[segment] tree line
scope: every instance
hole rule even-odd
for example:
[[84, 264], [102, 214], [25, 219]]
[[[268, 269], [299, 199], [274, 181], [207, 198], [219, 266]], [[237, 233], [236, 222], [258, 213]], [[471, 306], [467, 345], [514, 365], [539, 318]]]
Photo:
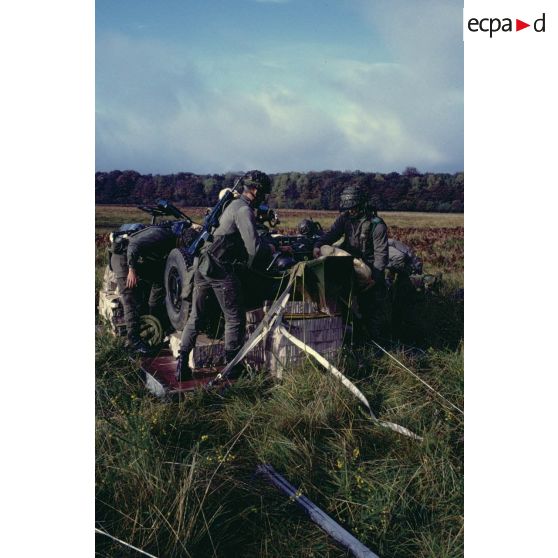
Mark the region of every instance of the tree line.
[[[419, 173], [416, 168], [409, 167], [402, 173], [379, 173], [355, 171], [325, 171], [301, 173], [297, 172], [270, 174], [273, 184], [272, 193], [269, 197], [269, 204], [273, 207], [293, 209], [312, 209], [337, 210], [341, 191], [350, 184], [360, 186], [379, 210], [442, 212], [464, 212], [464, 173]], [[108, 172], [97, 172], [95, 176], [95, 186], [96, 204], [150, 204], [161, 198], [167, 199], [180, 206], [211, 206], [216, 202], [220, 189], [232, 186], [240, 173], [214, 174], [196, 174], [187, 172], [165, 175], [143, 175], [133, 170], [116, 170]]]

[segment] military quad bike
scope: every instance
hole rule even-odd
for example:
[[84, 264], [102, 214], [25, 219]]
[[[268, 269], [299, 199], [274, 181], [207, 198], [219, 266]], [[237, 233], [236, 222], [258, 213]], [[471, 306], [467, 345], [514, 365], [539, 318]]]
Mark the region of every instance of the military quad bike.
[[[165, 337], [173, 332], [182, 330], [188, 318], [192, 299], [194, 264], [191, 248], [203, 231], [203, 226], [194, 225], [190, 218], [166, 200], [159, 200], [155, 206], [140, 206], [138, 208], [152, 215], [151, 224], [129, 223], [123, 225], [116, 231], [110, 234], [109, 263], [111, 249], [124, 249], [131, 235], [150, 226], [161, 224], [160, 219], [164, 217], [171, 217], [178, 221], [184, 221], [188, 226], [182, 236], [180, 246], [172, 250], [166, 257], [164, 274], [165, 298], [165, 310], [170, 326], [165, 329], [158, 319], [149, 315], [142, 316], [142, 338], [154, 347], [160, 345]], [[259, 270], [251, 271], [240, 267], [237, 271], [241, 274], [247, 308], [251, 310], [262, 307], [264, 300], [273, 300], [286, 272], [298, 262], [312, 259], [312, 248], [318, 236], [314, 230], [307, 234], [283, 235], [271, 228], [280, 222], [277, 212], [262, 204], [257, 211], [258, 232], [266, 242], [274, 244], [277, 248], [289, 246], [292, 251], [286, 254], [277, 249], [276, 256], [270, 261], [263, 264]], [[107, 266], [99, 299], [99, 312], [109, 323], [116, 334], [125, 336], [124, 314], [114, 275]], [[207, 329], [219, 330], [220, 309], [214, 295], [209, 295], [210, 299], [207, 303]]]
[[[314, 260], [312, 254], [314, 244], [323, 233], [320, 224], [309, 219], [303, 220], [296, 235], [283, 235], [266, 225], [275, 224], [278, 218], [274, 211], [274, 219], [258, 218], [258, 231], [264, 241], [272, 243], [278, 248], [288, 246], [291, 252], [287, 253], [277, 249], [272, 260], [256, 269], [238, 268], [247, 310], [247, 338], [260, 326], [273, 303], [278, 299], [297, 274], [297, 280], [282, 311], [282, 322], [300, 339], [304, 339], [308, 349], [312, 349], [332, 360], [338, 356], [347, 334], [346, 322], [347, 310], [351, 304], [354, 275], [353, 257], [326, 257]], [[155, 316], [142, 315], [142, 338], [158, 351], [155, 360], [147, 362], [145, 374], [154, 392], [167, 393], [165, 387], [174, 383], [175, 359], [179, 352], [181, 332], [188, 318], [193, 295], [194, 251], [204, 233], [208, 239], [209, 220], [217, 214], [217, 207], [209, 212], [202, 226], [196, 225], [176, 207], [164, 200], [160, 200], [155, 207], [140, 206], [152, 216], [152, 226], [159, 217], [170, 216], [187, 224], [180, 246], [171, 250], [166, 259], [164, 272], [165, 308], [169, 326], [165, 328]], [[204, 331], [190, 357], [191, 368], [198, 369], [222, 366], [224, 353], [222, 340], [223, 322], [220, 309], [214, 294], [210, 293], [206, 305]], [[269, 339], [247, 355], [246, 361], [256, 367], [264, 366], [274, 375], [280, 377], [284, 369], [305, 357], [305, 351], [285, 342], [285, 335], [270, 334]], [[116, 334], [125, 335], [123, 310], [113, 273], [107, 268], [99, 300], [99, 312], [110, 324]], [[117, 242], [126, 242], [129, 236], [149, 225], [127, 224], [111, 234], [111, 247]], [[270, 209], [265, 207], [260, 214], [270, 216]], [[163, 341], [169, 342], [169, 349], [164, 349]]]

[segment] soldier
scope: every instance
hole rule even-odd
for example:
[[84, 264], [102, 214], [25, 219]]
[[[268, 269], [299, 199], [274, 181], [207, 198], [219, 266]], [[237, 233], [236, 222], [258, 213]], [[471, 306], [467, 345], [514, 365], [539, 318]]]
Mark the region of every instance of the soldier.
[[163, 308], [165, 295], [164, 284], [164, 269], [166, 257], [171, 250], [177, 246], [177, 241], [189, 224], [183, 221], [150, 226], [130, 235], [126, 250], [113, 251], [111, 255], [111, 268], [114, 270], [123, 306], [127, 332], [128, 345], [131, 350], [141, 355], [148, 355], [152, 350], [140, 337], [140, 314], [145, 294], [149, 293], [148, 303], [149, 313], [159, 318], [164, 326], [166, 318]]
[[[274, 248], [262, 241], [256, 230], [256, 219], [254, 209], [262, 203], [271, 189], [270, 179], [265, 173], [256, 170], [247, 172], [242, 179], [243, 192], [237, 199], [233, 199], [224, 210], [219, 220], [219, 226], [214, 230], [212, 242], [206, 242], [201, 251], [194, 277], [194, 287], [191, 312], [182, 333], [181, 346], [177, 367], [177, 376], [180, 382], [192, 378], [192, 372], [188, 364], [189, 353], [194, 348], [203, 313], [207, 293], [211, 289], [215, 294], [224, 316], [225, 324], [225, 354], [226, 362], [230, 362], [236, 355], [244, 343], [246, 314], [241, 286], [235, 267], [239, 265], [253, 266], [255, 260], [264, 261], [270, 257]], [[237, 367], [233, 374], [238, 373], [242, 367]]]
[[341, 195], [340, 206], [341, 215], [334, 222], [330, 230], [321, 237], [314, 245], [314, 257], [320, 257], [320, 248], [324, 245], [330, 245], [343, 238], [340, 248], [363, 261], [372, 270], [372, 281], [366, 289], [357, 291], [357, 300], [367, 332], [373, 339], [377, 339], [385, 333], [387, 294], [384, 273], [388, 260], [388, 248], [387, 227], [384, 221], [379, 217], [374, 209], [368, 205], [364, 194], [357, 186], [349, 186], [344, 189]]

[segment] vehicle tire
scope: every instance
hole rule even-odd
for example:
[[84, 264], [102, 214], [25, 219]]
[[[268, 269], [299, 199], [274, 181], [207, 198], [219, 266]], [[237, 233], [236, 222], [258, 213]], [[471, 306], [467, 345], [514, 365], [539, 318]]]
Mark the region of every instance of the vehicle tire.
[[182, 330], [188, 318], [191, 302], [192, 290], [189, 286], [193, 280], [193, 271], [191, 267], [188, 267], [186, 259], [181, 250], [176, 248], [170, 252], [166, 262], [164, 277], [166, 294], [165, 299], [165, 305], [169, 319], [173, 327], [177, 330]]
[[153, 348], [158, 348], [162, 345], [164, 338], [164, 332], [162, 324], [158, 318], [149, 314], [140, 315], [140, 338], [148, 345]]

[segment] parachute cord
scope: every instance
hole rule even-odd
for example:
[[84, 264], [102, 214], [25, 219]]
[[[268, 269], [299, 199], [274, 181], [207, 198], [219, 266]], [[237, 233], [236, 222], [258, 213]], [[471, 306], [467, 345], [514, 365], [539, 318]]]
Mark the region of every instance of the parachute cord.
[[402, 363], [374, 340], [370, 339], [373, 344], [387, 355], [393, 360], [401, 367], [412, 375], [416, 379], [420, 381], [423, 384], [430, 390], [449, 405], [457, 411], [463, 415], [464, 415], [464, 411], [462, 410], [450, 401], [434, 388], [421, 378], [415, 373]]

